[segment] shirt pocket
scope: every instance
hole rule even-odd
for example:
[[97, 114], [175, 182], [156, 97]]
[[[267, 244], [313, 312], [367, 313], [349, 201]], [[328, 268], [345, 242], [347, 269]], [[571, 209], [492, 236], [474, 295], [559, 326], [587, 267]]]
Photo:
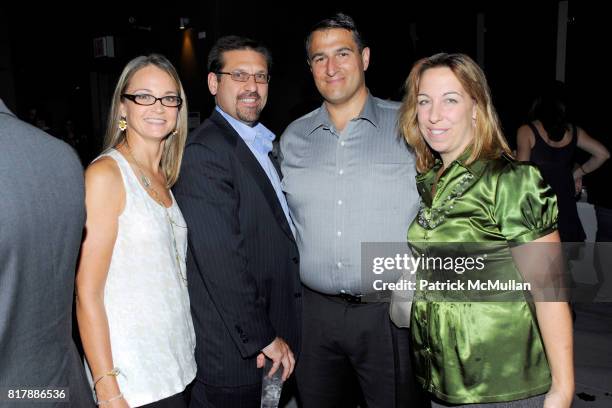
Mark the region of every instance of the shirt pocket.
[[372, 163], [370, 167], [369, 173], [364, 194], [371, 200], [371, 205], [373, 209], [380, 209], [394, 211], [398, 211], [404, 209], [408, 210], [417, 194], [414, 176], [414, 171], [411, 167], [412, 163]]

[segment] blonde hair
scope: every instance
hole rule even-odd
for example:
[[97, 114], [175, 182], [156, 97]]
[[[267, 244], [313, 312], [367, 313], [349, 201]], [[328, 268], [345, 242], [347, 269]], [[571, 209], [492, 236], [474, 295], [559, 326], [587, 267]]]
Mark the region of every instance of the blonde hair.
[[167, 58], [159, 54], [151, 54], [147, 56], [140, 56], [133, 59], [126, 65], [120, 76], [114, 92], [108, 119], [104, 142], [104, 150], [115, 147], [126, 141], [126, 132], [119, 129], [118, 124], [121, 118], [120, 107], [122, 95], [127, 89], [130, 81], [134, 74], [141, 69], [148, 66], [154, 66], [165, 72], [175, 81], [179, 95], [183, 102], [179, 109], [177, 117], [176, 133], [172, 132], [166, 137], [160, 165], [165, 175], [168, 189], [177, 181], [188, 131], [188, 113], [186, 96], [176, 69]]
[[439, 67], [446, 67], [450, 69], [476, 104], [476, 120], [474, 138], [470, 144], [471, 154], [465, 164], [470, 164], [480, 158], [493, 158], [498, 157], [503, 153], [511, 156], [511, 151], [504, 136], [497, 114], [493, 105], [490, 90], [484, 72], [470, 57], [464, 54], [453, 54], [439, 53], [416, 62], [405, 82], [406, 93], [400, 107], [399, 122], [399, 128], [406, 140], [415, 150], [418, 172], [422, 173], [433, 167], [435, 158], [434, 153], [425, 141], [419, 129], [417, 117], [417, 98], [420, 80], [424, 72], [429, 69]]

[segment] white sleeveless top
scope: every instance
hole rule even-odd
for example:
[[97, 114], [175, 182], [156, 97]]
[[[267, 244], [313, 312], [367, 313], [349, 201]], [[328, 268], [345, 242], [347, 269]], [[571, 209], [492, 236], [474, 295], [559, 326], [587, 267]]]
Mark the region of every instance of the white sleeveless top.
[[[109, 156], [115, 160], [121, 172], [125, 188], [125, 208], [119, 218], [117, 235], [104, 292], [104, 301], [109, 326], [113, 363], [121, 372], [117, 380], [125, 399], [131, 407], [139, 406], [163, 399], [183, 391], [195, 377], [196, 367], [194, 354], [195, 336], [186, 283], [183, 279], [186, 273], [185, 258], [187, 246], [187, 228], [183, 217], [171, 191], [172, 206], [166, 210], [150, 196], [138, 180], [127, 160], [116, 149], [109, 149], [98, 157]], [[171, 229], [173, 228], [180, 261], [180, 273], [178, 267]]]

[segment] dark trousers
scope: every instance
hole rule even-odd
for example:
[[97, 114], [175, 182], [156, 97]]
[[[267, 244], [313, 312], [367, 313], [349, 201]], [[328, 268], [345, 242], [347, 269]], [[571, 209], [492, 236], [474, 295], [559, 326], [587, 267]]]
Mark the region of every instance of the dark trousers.
[[389, 319], [389, 303], [353, 304], [337, 297], [327, 296], [304, 288], [302, 348], [296, 370], [298, 389], [304, 408], [343, 407], [354, 407], [358, 404], [369, 408], [418, 407], [422, 406], [420, 395], [412, 373], [409, 346], [410, 337], [408, 329], [398, 329]]
[[183, 393], [179, 393], [165, 399], [141, 406], [141, 408], [187, 408], [187, 404]]
[[597, 224], [596, 243], [594, 247], [594, 264], [598, 282], [596, 299], [599, 301], [608, 302], [612, 302], [612, 271], [609, 269], [612, 264], [612, 241], [612, 209], [595, 205]]
[[607, 208], [599, 206], [595, 206], [597, 225], [596, 242], [612, 242], [612, 209]]
[[196, 380], [194, 383], [191, 395], [191, 399], [190, 408], [260, 408], [261, 398], [261, 384], [233, 387], [221, 387], [208, 385]]

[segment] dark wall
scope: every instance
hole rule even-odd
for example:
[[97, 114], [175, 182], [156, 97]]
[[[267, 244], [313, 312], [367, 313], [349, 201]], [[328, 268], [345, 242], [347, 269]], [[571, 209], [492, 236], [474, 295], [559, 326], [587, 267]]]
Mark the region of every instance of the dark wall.
[[[54, 7], [5, 11], [0, 18], [8, 23], [2, 28], [9, 36], [0, 43], [0, 78], [0, 92], [8, 94], [14, 89], [13, 99], [18, 113], [23, 116], [35, 105], [58, 133], [67, 118], [72, 118], [90, 141], [93, 151], [99, 146], [110, 96], [116, 80], [124, 64], [136, 55], [157, 52], [165, 54], [177, 65], [188, 94], [190, 111], [200, 111], [202, 119], [207, 117], [214, 104], [205, 84], [206, 55], [215, 39], [224, 34], [240, 34], [262, 39], [272, 50], [275, 62], [272, 74], [269, 103], [261, 120], [276, 133], [281, 133], [288, 123], [321, 103], [306, 65], [303, 40], [311, 24], [336, 11], [343, 11], [354, 16], [371, 49], [371, 64], [367, 74], [367, 83], [373, 94], [383, 98], [401, 100], [403, 83], [415, 59], [438, 52], [464, 52], [476, 58], [476, 15], [484, 12], [486, 26], [484, 67], [508, 138], [513, 142], [515, 131], [524, 119], [531, 100], [541, 84], [555, 78], [557, 1], [524, 2], [447, 2], [409, 3], [399, 11], [394, 3], [358, 5], [354, 2], [306, 2], [296, 7], [295, 3], [259, 3], [215, 0], [211, 2], [170, 2], [154, 12], [137, 4], [124, 2], [120, 8], [102, 7], [95, 11], [75, 8], [60, 12]], [[567, 82], [582, 103], [576, 111], [579, 118], [600, 137], [607, 137], [602, 87], [605, 82], [605, 64], [596, 62], [607, 46], [601, 35], [601, 7], [572, 0], [569, 5], [570, 23], [568, 30]], [[177, 28], [181, 16], [189, 17], [196, 59], [196, 68], [181, 67], [180, 51], [183, 32]], [[93, 59], [92, 38], [108, 35], [115, 39], [115, 58]], [[206, 39], [197, 39], [197, 32], [206, 32]], [[7, 87], [5, 78], [15, 81]]]

